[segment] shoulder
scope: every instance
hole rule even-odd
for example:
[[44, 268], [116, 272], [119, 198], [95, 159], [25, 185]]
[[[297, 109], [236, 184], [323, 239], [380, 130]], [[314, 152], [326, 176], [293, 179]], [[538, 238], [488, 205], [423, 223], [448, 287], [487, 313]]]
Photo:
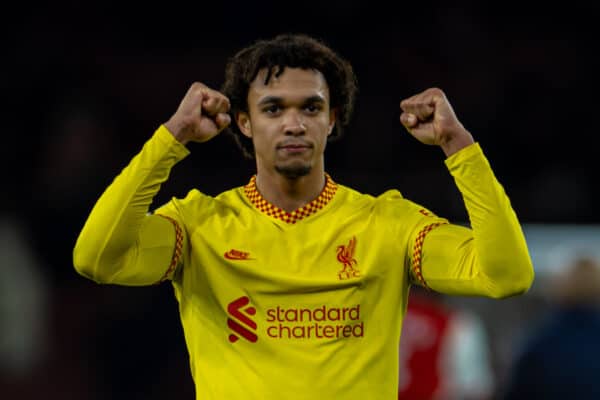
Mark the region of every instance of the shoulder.
[[375, 205], [384, 203], [388, 201], [406, 201], [399, 190], [393, 189], [388, 190], [381, 194], [375, 195], [361, 192], [358, 190], [342, 184], [337, 184], [338, 195], [344, 198], [344, 201], [350, 203], [355, 203], [375, 206]]
[[376, 207], [382, 215], [390, 217], [392, 216], [408, 218], [410, 216], [419, 219], [426, 217], [431, 217], [436, 216], [433, 212], [424, 206], [404, 197], [401, 192], [395, 189], [390, 189], [377, 196], [376, 201]]
[[222, 212], [226, 210], [233, 210], [239, 208], [243, 203], [241, 198], [242, 188], [236, 187], [214, 196], [204, 193], [197, 189], [192, 189], [183, 197], [172, 197], [170, 201], [164, 205], [158, 210], [166, 208], [181, 214], [197, 217], [201, 214], [204, 215]]
[[354, 214], [368, 214], [378, 220], [382, 223], [395, 225], [399, 224], [406, 227], [417, 224], [423, 220], [428, 220], [432, 217], [437, 217], [431, 210], [419, 204], [405, 198], [399, 190], [395, 189], [388, 190], [378, 195], [365, 194], [343, 185], [338, 185], [339, 197], [340, 202], [347, 211]]
[[214, 201], [214, 197], [206, 194], [196, 189], [192, 189], [183, 197], [172, 197], [170, 203], [171, 203], [180, 210], [193, 208], [199, 206], [203, 206]]

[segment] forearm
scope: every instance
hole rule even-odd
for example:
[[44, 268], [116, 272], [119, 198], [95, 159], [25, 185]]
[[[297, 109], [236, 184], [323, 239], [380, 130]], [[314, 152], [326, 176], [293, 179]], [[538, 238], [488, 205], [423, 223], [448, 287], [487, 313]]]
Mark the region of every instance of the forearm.
[[[160, 258], [170, 258], [175, 240], [175, 231], [170, 221], [157, 217], [147, 217], [150, 204], [162, 184], [167, 178], [173, 165], [189, 153], [182, 145], [177, 146], [166, 129], [162, 126], [108, 187], [95, 204], [77, 240], [73, 254], [73, 259], [76, 270], [81, 274], [99, 282], [113, 282], [122, 271], [125, 265], [135, 268], [139, 258], [143, 258], [147, 252], [156, 252], [163, 247], [157, 254], [160, 262]], [[148, 271], [144, 281], [162, 273], [158, 268], [156, 272]], [[153, 238], [146, 232], [165, 232]]]
[[534, 272], [521, 226], [506, 194], [496, 179], [488, 162], [481, 152], [478, 145], [474, 144], [462, 150], [446, 160], [447, 165], [463, 197], [471, 225], [471, 229], [456, 227], [440, 227], [431, 231], [424, 242], [423, 274], [426, 281], [433, 289], [451, 293], [482, 295], [499, 298], [522, 293], [529, 289], [533, 280]]

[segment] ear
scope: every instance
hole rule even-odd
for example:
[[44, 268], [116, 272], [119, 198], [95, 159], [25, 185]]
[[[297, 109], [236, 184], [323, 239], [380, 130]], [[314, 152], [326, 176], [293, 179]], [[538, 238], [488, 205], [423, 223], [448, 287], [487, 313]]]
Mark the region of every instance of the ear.
[[333, 129], [335, 125], [337, 114], [337, 109], [331, 109], [330, 112], [330, 116], [328, 137], [333, 131]]
[[240, 130], [246, 137], [251, 138], [252, 138], [252, 132], [250, 118], [248, 113], [243, 111], [239, 111], [235, 116], [236, 122]]

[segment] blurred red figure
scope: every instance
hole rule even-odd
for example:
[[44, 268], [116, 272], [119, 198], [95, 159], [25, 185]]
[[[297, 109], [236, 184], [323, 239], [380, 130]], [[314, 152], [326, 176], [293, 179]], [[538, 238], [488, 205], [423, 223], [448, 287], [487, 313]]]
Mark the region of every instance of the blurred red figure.
[[491, 399], [494, 382], [489, 360], [489, 352], [486, 332], [479, 318], [472, 313], [452, 308], [441, 301], [436, 294], [412, 287], [402, 331], [399, 355], [400, 359], [398, 400], [480, 400]]

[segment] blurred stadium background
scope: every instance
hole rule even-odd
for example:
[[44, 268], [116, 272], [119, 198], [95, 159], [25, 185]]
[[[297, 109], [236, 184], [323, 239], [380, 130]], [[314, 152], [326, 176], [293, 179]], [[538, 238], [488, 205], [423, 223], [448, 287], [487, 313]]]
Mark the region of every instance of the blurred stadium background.
[[[1, 76], [4, 132], [0, 153], [5, 170], [0, 221], [0, 397], [8, 399], [193, 399], [193, 389], [175, 300], [169, 285], [141, 288], [99, 286], [77, 275], [71, 265], [71, 251], [80, 228], [99, 194], [153, 132], [173, 112], [190, 84], [197, 80], [218, 88], [228, 55], [254, 40], [287, 31], [311, 33], [325, 40], [353, 63], [359, 80], [360, 93], [353, 123], [344, 139], [328, 147], [327, 170], [339, 182], [375, 195], [395, 186], [407, 197], [458, 223], [467, 219], [460, 197], [444, 167], [442, 151], [418, 144], [398, 123], [400, 100], [433, 85], [444, 89], [461, 120], [481, 144], [524, 225], [538, 277], [531, 292], [521, 297], [499, 301], [471, 298], [453, 298], [448, 301], [480, 314], [490, 335], [494, 370], [499, 386], [509, 374], [515, 347], [548, 308], [543, 283], [575, 253], [600, 251], [600, 221], [598, 184], [597, 81], [596, 34], [600, 7], [594, 2], [545, 3], [541, 6], [488, 2], [434, 2], [391, 5], [385, 1], [334, 1], [287, 4], [277, 2], [179, 3], [17, 3], [1, 25], [4, 53]], [[155, 202], [183, 195], [194, 185], [210, 195], [246, 182], [253, 168], [224, 135], [208, 143], [191, 147], [193, 155], [177, 166]]]

